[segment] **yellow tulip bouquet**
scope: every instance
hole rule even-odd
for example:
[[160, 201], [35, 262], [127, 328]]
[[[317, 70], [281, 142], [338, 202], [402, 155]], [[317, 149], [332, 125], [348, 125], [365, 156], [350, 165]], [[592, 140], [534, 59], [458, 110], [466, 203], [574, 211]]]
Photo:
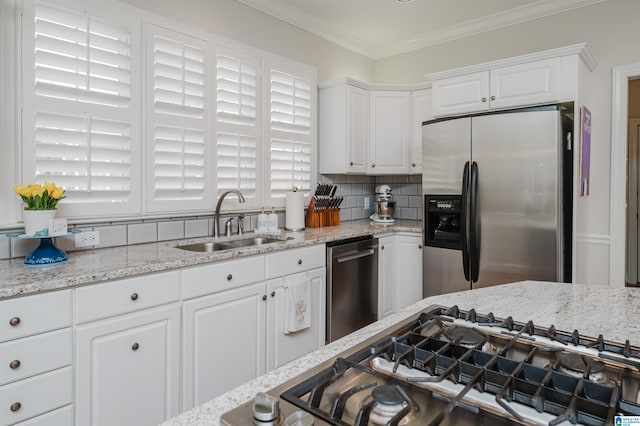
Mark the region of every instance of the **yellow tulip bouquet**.
[[25, 210], [55, 210], [58, 202], [65, 197], [65, 189], [58, 187], [57, 188], [53, 182], [45, 182], [45, 185], [33, 184], [26, 186], [20, 185], [14, 188], [14, 192], [21, 197], [23, 201], [26, 205]]

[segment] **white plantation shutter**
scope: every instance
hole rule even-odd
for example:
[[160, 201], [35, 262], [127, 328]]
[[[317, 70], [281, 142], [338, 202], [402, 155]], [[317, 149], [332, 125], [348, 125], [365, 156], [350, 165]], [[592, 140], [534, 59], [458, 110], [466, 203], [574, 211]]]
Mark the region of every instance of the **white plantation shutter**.
[[288, 72], [286, 64], [279, 64], [276, 70], [274, 66], [270, 71], [270, 103], [270, 134], [269, 143], [270, 147], [269, 160], [270, 167], [269, 176], [270, 187], [269, 194], [272, 204], [281, 204], [286, 192], [291, 191], [294, 186], [308, 195], [315, 178], [315, 112], [317, 84], [314, 69], [297, 67]]
[[101, 13], [98, 19], [91, 11], [77, 12], [38, 4], [29, 4], [25, 6], [23, 25], [23, 79], [24, 85], [23, 154], [25, 159], [34, 158], [35, 162], [24, 161], [23, 183], [52, 181], [66, 189], [67, 197], [59, 206], [62, 216], [75, 217], [85, 215], [123, 214], [139, 211], [139, 180], [132, 165], [138, 158], [139, 152], [132, 142], [139, 134], [138, 96], [135, 88], [135, 65], [132, 58], [136, 53], [133, 42], [137, 36], [134, 23], [126, 19], [106, 19], [110, 15]]
[[212, 186], [207, 169], [207, 157], [209, 136], [206, 98], [208, 89], [207, 74], [207, 42], [160, 27], [149, 25], [147, 29], [147, 125], [148, 211], [176, 211], [210, 209], [213, 201], [209, 195]]
[[246, 202], [242, 207], [256, 207], [260, 200], [258, 194], [263, 186], [258, 183], [262, 168], [259, 159], [259, 152], [261, 121], [262, 114], [259, 113], [260, 97], [260, 82], [259, 78], [260, 60], [231, 50], [219, 48], [216, 58], [216, 134], [217, 150], [216, 163], [218, 196], [228, 189], [239, 189], [245, 197]]

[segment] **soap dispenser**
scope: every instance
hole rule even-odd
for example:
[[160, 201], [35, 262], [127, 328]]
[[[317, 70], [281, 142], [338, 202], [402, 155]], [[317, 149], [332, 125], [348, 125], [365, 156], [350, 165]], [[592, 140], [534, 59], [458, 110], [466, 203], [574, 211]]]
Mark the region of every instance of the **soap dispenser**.
[[268, 215], [268, 231], [271, 232], [277, 232], [278, 230], [278, 216], [275, 212], [273, 207], [272, 209], [272, 213]]
[[267, 215], [264, 210], [264, 207], [263, 207], [260, 214], [258, 216], [258, 226], [257, 228], [258, 232], [266, 232], [268, 229], [268, 219]]

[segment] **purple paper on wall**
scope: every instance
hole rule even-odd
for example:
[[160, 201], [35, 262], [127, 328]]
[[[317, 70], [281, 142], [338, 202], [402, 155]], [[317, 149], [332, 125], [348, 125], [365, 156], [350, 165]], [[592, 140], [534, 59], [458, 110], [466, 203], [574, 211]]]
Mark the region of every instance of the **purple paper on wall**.
[[581, 119], [580, 160], [580, 196], [589, 196], [590, 172], [590, 156], [591, 134], [591, 113], [585, 106], [581, 106]]

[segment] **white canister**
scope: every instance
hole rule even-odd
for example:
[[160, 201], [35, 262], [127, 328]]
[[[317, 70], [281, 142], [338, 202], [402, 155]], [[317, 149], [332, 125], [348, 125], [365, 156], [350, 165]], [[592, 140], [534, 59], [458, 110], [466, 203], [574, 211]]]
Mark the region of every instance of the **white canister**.
[[286, 230], [297, 231], [305, 229], [304, 216], [304, 197], [302, 192], [297, 192], [294, 187], [294, 191], [286, 193], [286, 199], [285, 204], [286, 208], [285, 215], [285, 226]]

